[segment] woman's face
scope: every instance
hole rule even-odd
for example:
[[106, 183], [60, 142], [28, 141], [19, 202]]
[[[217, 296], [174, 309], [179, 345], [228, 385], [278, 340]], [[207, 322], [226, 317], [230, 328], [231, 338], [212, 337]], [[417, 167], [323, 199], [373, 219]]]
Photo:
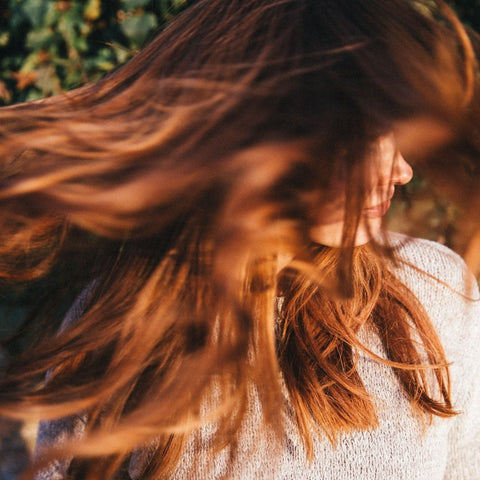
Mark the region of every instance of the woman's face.
[[[382, 217], [387, 213], [396, 185], [403, 185], [409, 182], [413, 175], [412, 169], [397, 149], [394, 135], [390, 134], [379, 139], [369, 160], [369, 165], [366, 182], [367, 189], [364, 205], [361, 211], [361, 219], [356, 235], [355, 242], [356, 246], [364, 244], [377, 234], [382, 224]], [[343, 190], [349, 186], [344, 184], [341, 188], [333, 189], [327, 196], [331, 198], [319, 212], [318, 221], [312, 228], [310, 232], [313, 241], [328, 246], [337, 247], [341, 245], [342, 234], [344, 225], [345, 205], [345, 196]]]

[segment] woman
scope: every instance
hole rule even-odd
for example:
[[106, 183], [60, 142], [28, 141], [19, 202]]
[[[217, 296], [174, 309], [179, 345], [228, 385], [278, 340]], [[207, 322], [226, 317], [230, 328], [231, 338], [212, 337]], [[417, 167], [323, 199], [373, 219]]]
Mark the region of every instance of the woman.
[[[69, 273], [47, 298], [51, 303], [82, 291], [56, 336], [51, 329], [8, 369], [0, 389], [0, 413], [15, 418], [52, 420], [41, 425], [37, 467], [39, 478], [378, 478], [474, 478], [480, 469], [478, 369], [475, 350], [480, 339], [478, 290], [459, 258], [436, 244], [380, 232], [381, 224], [396, 186], [408, 182], [413, 172], [402, 154], [429, 174], [433, 152], [448, 141], [452, 156], [434, 168], [453, 180], [468, 169], [476, 171], [477, 70], [471, 43], [454, 14], [443, 2], [396, 0], [203, 0], [187, 11], [128, 64], [100, 82], [50, 100], [1, 110], [0, 156], [5, 169], [0, 187], [2, 275], [8, 279], [31, 279], [50, 270]], [[461, 188], [474, 203], [475, 174]], [[44, 312], [42, 326], [53, 324]]]

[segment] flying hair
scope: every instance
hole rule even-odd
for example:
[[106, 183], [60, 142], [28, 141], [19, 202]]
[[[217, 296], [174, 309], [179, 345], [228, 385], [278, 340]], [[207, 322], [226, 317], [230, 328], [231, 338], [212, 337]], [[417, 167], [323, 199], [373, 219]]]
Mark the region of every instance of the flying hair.
[[[85, 415], [85, 434], [47, 452], [37, 468], [54, 458], [73, 458], [69, 471], [73, 478], [110, 479], [124, 470], [133, 452], [145, 447], [143, 479], [167, 478], [174, 472], [190, 434], [206, 423], [214, 424], [217, 433], [204, 454], [210, 458], [227, 447], [233, 458], [253, 390], [261, 402], [264, 427], [280, 440], [283, 426], [278, 416], [286, 386], [294, 408], [298, 430], [312, 456], [311, 428], [335, 442], [340, 433], [376, 426], [378, 416], [356, 369], [358, 354], [370, 354], [359, 333], [364, 326], [375, 330], [388, 348], [388, 359], [413, 410], [427, 423], [435, 416], [455, 416], [451, 398], [447, 359], [426, 311], [394, 274], [395, 249], [380, 241], [361, 247], [352, 246], [366, 193], [364, 178], [372, 146], [379, 137], [394, 130], [406, 146], [408, 126], [425, 119], [459, 141], [459, 132], [477, 118], [478, 74], [473, 46], [461, 23], [444, 1], [368, 0], [201, 0], [186, 10], [129, 62], [99, 82], [44, 100], [0, 109], [0, 277], [6, 286], [50, 275], [58, 283], [27, 327], [37, 334], [35, 342], [9, 365], [0, 383], [0, 414], [26, 420]], [[316, 214], [325, 202], [324, 194], [339, 176], [347, 182], [345, 224], [341, 248], [319, 246], [308, 236]], [[82, 290], [85, 301], [77, 318], [59, 332], [51, 311]], [[438, 170], [427, 150], [418, 149], [418, 167], [427, 174]], [[462, 138], [462, 160], [478, 150], [467, 131]], [[444, 168], [452, 172], [453, 156]]]

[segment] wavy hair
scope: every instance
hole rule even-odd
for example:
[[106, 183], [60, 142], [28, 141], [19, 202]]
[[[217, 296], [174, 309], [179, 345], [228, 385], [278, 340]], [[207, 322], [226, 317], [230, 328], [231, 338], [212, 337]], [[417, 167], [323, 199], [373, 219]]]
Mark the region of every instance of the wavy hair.
[[[334, 441], [339, 432], [375, 426], [375, 411], [356, 371], [355, 350], [365, 348], [357, 336], [360, 326], [368, 321], [389, 347], [387, 363], [393, 368], [413, 408], [425, 416], [455, 414], [450, 398], [447, 361], [431, 322], [418, 301], [385, 266], [395, 253], [376, 244], [354, 249], [352, 245], [366, 191], [363, 180], [372, 145], [383, 134], [426, 119], [456, 135], [476, 116], [477, 70], [471, 43], [455, 15], [443, 1], [371, 0], [202, 0], [187, 10], [127, 64], [100, 81], [54, 98], [0, 109], [0, 274], [6, 284], [32, 280], [53, 271], [57, 287], [45, 295], [51, 307], [37, 310], [35, 343], [7, 367], [0, 386], [0, 413], [18, 419], [51, 419], [82, 412], [88, 417], [85, 435], [53, 450], [44, 458], [73, 457], [71, 472], [77, 478], [114, 478], [136, 448], [152, 444], [156, 454], [146, 457], [142, 478], [167, 478], [174, 470], [189, 434], [206, 422], [216, 422], [218, 435], [206, 455], [237, 441], [254, 386], [262, 403], [265, 427], [281, 433], [277, 412], [283, 400], [280, 378], [284, 376], [295, 410], [299, 431], [311, 453], [310, 427], [314, 426]], [[340, 175], [348, 184], [342, 248], [332, 249], [313, 244], [308, 234], [330, 184]], [[52, 308], [83, 289], [86, 302], [78, 319], [55, 335]], [[278, 258], [283, 255], [296, 259], [278, 274]], [[275, 298], [284, 298], [276, 313]], [[431, 163], [419, 163], [428, 174]]]

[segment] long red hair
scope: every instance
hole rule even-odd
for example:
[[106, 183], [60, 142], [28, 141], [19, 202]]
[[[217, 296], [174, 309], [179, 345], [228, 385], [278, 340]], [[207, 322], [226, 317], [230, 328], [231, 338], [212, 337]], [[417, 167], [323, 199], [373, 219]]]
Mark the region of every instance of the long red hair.
[[[471, 100], [477, 96], [477, 71], [472, 46], [457, 18], [443, 1], [373, 0], [204, 0], [187, 10], [130, 62], [101, 81], [55, 98], [0, 110], [0, 259], [0, 273], [5, 282], [29, 281], [51, 271], [54, 285], [30, 327], [38, 334], [33, 345], [8, 366], [0, 387], [0, 414], [22, 419], [52, 419], [84, 411], [88, 419], [84, 437], [50, 452], [50, 456], [74, 457], [70, 471], [88, 479], [115, 477], [134, 449], [153, 442], [155, 453], [146, 463], [143, 478], [161, 478], [174, 471], [188, 435], [205, 422], [217, 421], [218, 435], [207, 456], [226, 444], [235, 445], [254, 385], [262, 403], [266, 428], [282, 432], [276, 413], [282, 402], [280, 378], [283, 374], [296, 411], [299, 431], [310, 448], [310, 426], [315, 425], [333, 440], [342, 431], [375, 426], [376, 417], [355, 368], [354, 348], [362, 348], [352, 317], [371, 322], [389, 348], [389, 359], [412, 406], [424, 415], [452, 416], [446, 357], [425, 310], [395, 276], [384, 269], [393, 253], [379, 245], [355, 249], [351, 246], [365, 193], [362, 181], [372, 143], [380, 136], [415, 118], [431, 118], [454, 133], [476, 116]], [[308, 234], [323, 191], [340, 172], [348, 182], [346, 223], [342, 248], [334, 250], [312, 244]], [[85, 287], [86, 300], [82, 313], [70, 327], [54, 336], [52, 305], [63, 305]], [[278, 255], [298, 259], [277, 275]], [[438, 386], [439, 396], [429, 393], [432, 380]], [[421, 338], [421, 352], [416, 348], [411, 335]], [[279, 312], [273, 307], [278, 296], [284, 299]], [[395, 317], [397, 329], [386, 327]]]

